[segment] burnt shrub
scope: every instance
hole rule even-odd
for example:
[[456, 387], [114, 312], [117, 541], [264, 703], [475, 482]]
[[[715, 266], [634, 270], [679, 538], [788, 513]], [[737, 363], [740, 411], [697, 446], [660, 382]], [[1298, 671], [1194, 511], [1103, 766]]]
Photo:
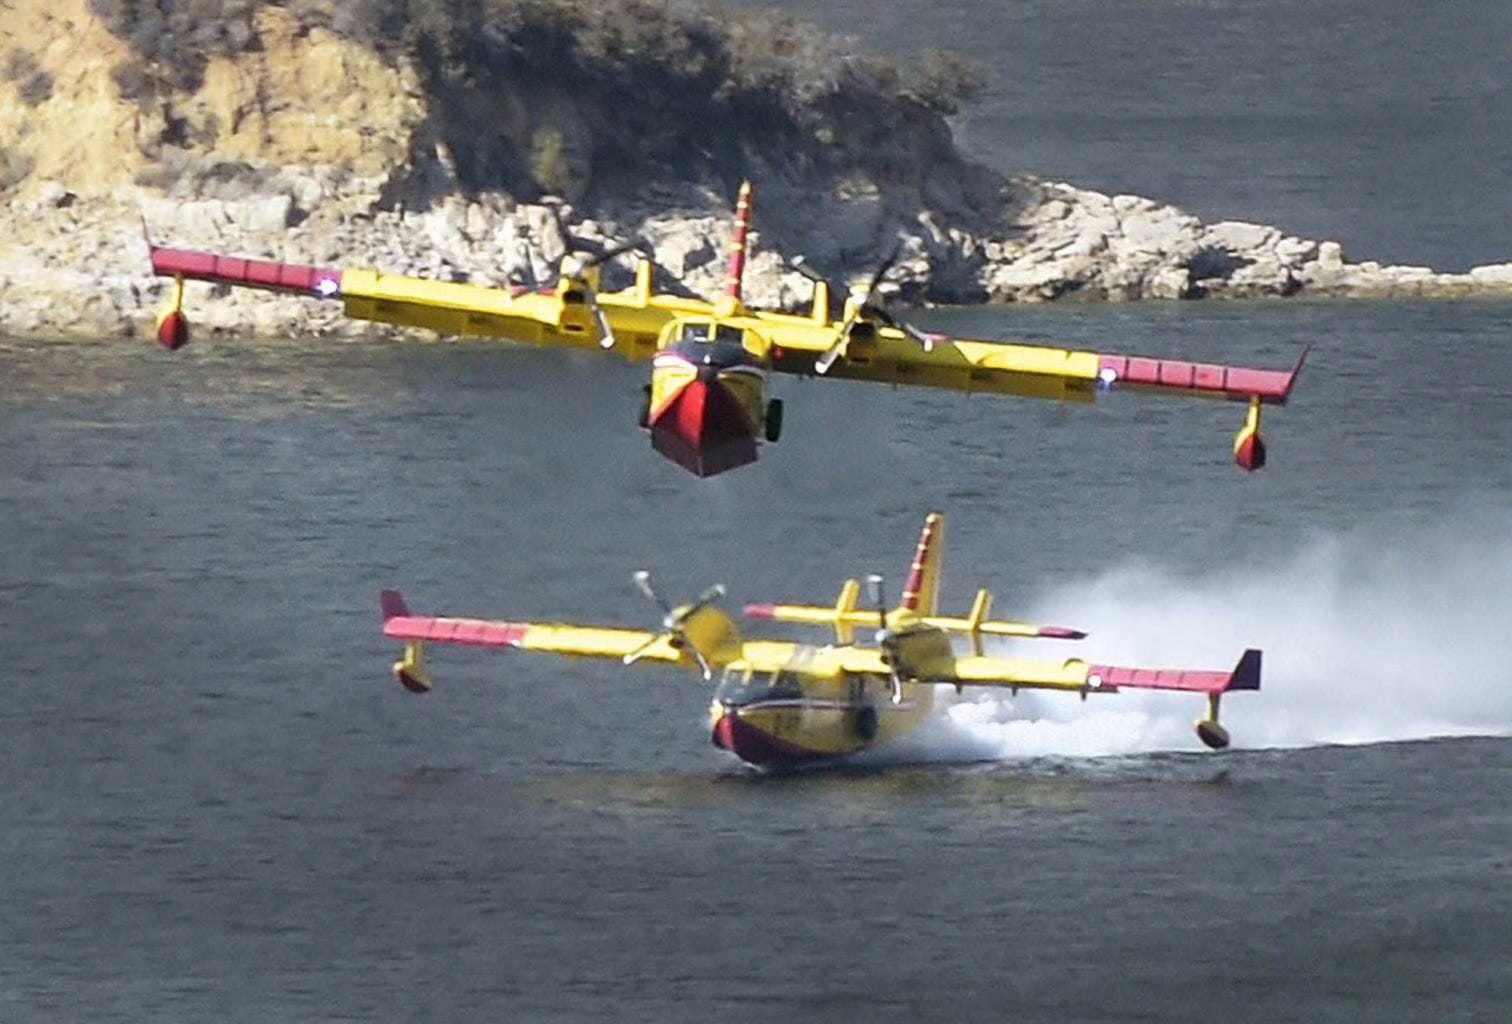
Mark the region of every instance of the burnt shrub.
[[54, 80], [52, 75], [45, 71], [39, 70], [24, 81], [21, 85], [19, 91], [19, 96], [23, 103], [30, 107], [35, 107], [49, 99], [53, 95]]
[[913, 92], [925, 105], [942, 114], [949, 115], [957, 113], [962, 102], [969, 100], [979, 93], [985, 81], [982, 69], [961, 55], [950, 51], [931, 48], [921, 54], [914, 75]]
[[15, 47], [7, 54], [3, 66], [4, 78], [20, 83], [18, 90], [21, 101], [29, 107], [34, 107], [44, 102], [53, 95], [54, 77], [39, 65], [34, 54], [29, 50]]

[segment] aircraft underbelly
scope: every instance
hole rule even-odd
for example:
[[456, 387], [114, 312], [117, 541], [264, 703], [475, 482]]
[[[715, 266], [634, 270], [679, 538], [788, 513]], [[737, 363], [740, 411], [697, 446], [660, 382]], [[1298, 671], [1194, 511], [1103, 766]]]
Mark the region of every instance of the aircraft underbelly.
[[860, 706], [837, 702], [809, 701], [800, 699], [737, 707], [713, 706], [712, 737], [714, 744], [755, 765], [767, 767], [793, 766], [847, 757], [913, 730], [928, 717], [929, 700], [910, 700], [899, 706], [885, 702]]

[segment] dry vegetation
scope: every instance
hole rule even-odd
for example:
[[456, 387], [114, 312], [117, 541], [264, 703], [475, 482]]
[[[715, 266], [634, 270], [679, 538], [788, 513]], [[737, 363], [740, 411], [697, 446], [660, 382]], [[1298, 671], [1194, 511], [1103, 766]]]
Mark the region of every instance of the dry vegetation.
[[[369, 46], [392, 61], [407, 56], [421, 69], [426, 90], [440, 107], [504, 96], [569, 95], [578, 110], [587, 110], [594, 177], [618, 174], [688, 179], [739, 174], [752, 157], [802, 173], [858, 168], [880, 178], [902, 174], [906, 164], [941, 158], [940, 147], [940, 115], [950, 113], [980, 85], [975, 71], [953, 55], [930, 50], [908, 67], [860, 51], [855, 43], [772, 11], [721, 11], [676, 0], [291, 0], [282, 4], [307, 28], [320, 26]], [[112, 33], [129, 44], [137, 56], [117, 66], [113, 76], [122, 95], [146, 102], [197, 86], [210, 55], [235, 55], [257, 47], [253, 0], [90, 0], [91, 8]], [[550, 190], [569, 174], [563, 138], [542, 134], [522, 149], [517, 139], [491, 138], [475, 118], [439, 129], [457, 155], [458, 174], [466, 186]]]

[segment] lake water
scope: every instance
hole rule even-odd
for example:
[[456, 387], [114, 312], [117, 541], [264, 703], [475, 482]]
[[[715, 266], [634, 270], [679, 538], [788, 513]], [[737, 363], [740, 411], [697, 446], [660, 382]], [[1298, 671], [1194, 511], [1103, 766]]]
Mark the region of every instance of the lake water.
[[[142, 343], [0, 345], [0, 628], [11, 696], [1, 722], [0, 1017], [8, 1021], [545, 1020], [1502, 1021], [1512, 1000], [1512, 705], [1506, 624], [1512, 616], [1512, 412], [1505, 336], [1512, 304], [1335, 302], [942, 310], [918, 317], [926, 327], [1280, 366], [1315, 345], [1292, 404], [1266, 414], [1272, 465], [1248, 477], [1228, 460], [1243, 406], [1112, 394], [1088, 407], [786, 380], [787, 434], [754, 466], [703, 482], [655, 456], [633, 425], [643, 367], [499, 345], [202, 342], [174, 356]], [[675, 672], [446, 649], [431, 656], [437, 691], [417, 699], [392, 682], [375, 601], [380, 586], [401, 585], [417, 610], [651, 626], [657, 615], [629, 582], [645, 566], [670, 596], [726, 581], [729, 600], [830, 600], [843, 576], [877, 570], [900, 582], [924, 511], [950, 513], [944, 603], [963, 610], [977, 585], [997, 591], [996, 611], [1090, 629], [1088, 657], [1223, 667], [1247, 644], [1266, 648], [1265, 688], [1224, 704], [1237, 751], [1201, 753], [1190, 728], [1200, 702], [1178, 695], [1064, 699], [968, 695], [901, 751], [851, 770], [776, 777], [751, 772], [708, 744], [703, 685]]]
[[788, 0], [780, 5], [831, 30], [856, 36], [873, 52], [902, 55], [934, 46], [971, 57], [984, 72], [985, 88], [956, 121], [956, 138], [968, 152], [998, 171], [1041, 175], [1108, 192], [1145, 195], [1180, 206], [1208, 221], [1235, 219], [1274, 224], [1299, 237], [1339, 240], [1349, 259], [1427, 265], [1448, 271], [1512, 259], [1512, 4], [1498, 0], [1328, 0], [1019, 0], [1007, 4], [984, 0], [836, 0], [820, 5]]
[[[786, 436], [754, 466], [703, 482], [656, 457], [633, 425], [644, 368], [500, 345], [202, 342], [174, 356], [140, 343], [0, 342], [0, 650], [11, 683], [0, 729], [0, 1021], [605, 1021], [1504, 1022], [1512, 1002], [1512, 639], [1512, 404], [1507, 303], [1283, 303], [933, 310], [916, 320], [943, 330], [1280, 367], [1314, 344], [1292, 405], [1266, 413], [1272, 465], [1247, 477], [1228, 458], [1242, 406], [1111, 394], [1089, 408], [786, 380]], [[1512, 9], [1502, 2], [1338, 2], [842, 0], [805, 13], [885, 51], [936, 45], [967, 51], [989, 70], [987, 91], [956, 125], [964, 145], [989, 163], [1342, 241], [1351, 257], [1459, 268], [1508, 258]], [[1237, 750], [1210, 756], [1191, 735], [1197, 700], [1131, 693], [1092, 701], [966, 695], [902, 750], [845, 771], [766, 777], [709, 745], [699, 682], [665, 671], [438, 649], [435, 694], [415, 699], [390, 679], [376, 592], [399, 584], [417, 610], [651, 626], [657, 615], [629, 581], [644, 566], [673, 597], [726, 581], [729, 600], [828, 601], [843, 577], [877, 570], [900, 582], [923, 513], [950, 514], [944, 603], [963, 610], [977, 585], [995, 589], [997, 612], [1090, 629], [1089, 658], [1223, 667], [1249, 644], [1266, 648], [1264, 689], [1224, 703]]]

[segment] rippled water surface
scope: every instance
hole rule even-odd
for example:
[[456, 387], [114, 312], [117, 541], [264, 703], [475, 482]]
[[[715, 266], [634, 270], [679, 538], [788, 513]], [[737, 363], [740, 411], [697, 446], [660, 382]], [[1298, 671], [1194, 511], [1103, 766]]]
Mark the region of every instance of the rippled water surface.
[[[1512, 998], [1511, 688], [1507, 685], [1512, 424], [1505, 303], [1279, 303], [930, 312], [927, 327], [1281, 366], [1315, 346], [1291, 406], [1267, 413], [1272, 465], [1248, 477], [1228, 461], [1242, 406], [1111, 394], [1087, 408], [786, 380], [787, 435], [753, 467], [702, 482], [654, 456], [633, 424], [643, 367], [495, 344], [200, 344], [174, 356], [137, 344], [0, 344], [0, 627], [11, 695], [1, 722], [0, 1016], [7, 1020], [822, 1020], [1501, 1021]], [[416, 699], [392, 683], [375, 601], [380, 586], [402, 585], [416, 609], [649, 626], [657, 613], [628, 583], [645, 566], [673, 596], [725, 580], [730, 600], [828, 600], [846, 574], [903, 571], [924, 510], [951, 514], [944, 600], [963, 610], [976, 585], [994, 588], [999, 612], [1089, 628], [1088, 656], [1224, 666], [1247, 644], [1266, 648], [1265, 689], [1225, 702], [1239, 751], [1203, 754], [1189, 730], [1199, 708], [1175, 695], [1072, 700], [966, 696], [900, 752], [849, 770], [774, 777], [747, 771], [707, 743], [702, 685], [666, 671], [438, 649], [435, 694]]]
[[[175, 356], [132, 343], [0, 342], [0, 644], [10, 688], [0, 723], [0, 1021], [1026, 1021], [1505, 1022], [1512, 999], [1512, 640], [1511, 303], [1288, 303], [934, 311], [917, 318], [935, 329], [1281, 367], [1314, 345], [1292, 405], [1266, 414], [1273, 464], [1247, 477], [1228, 460], [1242, 407], [1111, 394], [1088, 408], [787, 380], [787, 435], [753, 467], [701, 482], [654, 456], [633, 424], [643, 367], [499, 345], [201, 343]], [[956, 121], [962, 143], [988, 163], [1342, 241], [1353, 258], [1459, 267], [1508, 259], [1512, 9], [1503, 3], [978, 0], [838, 1], [803, 13], [889, 52], [933, 45], [965, 50], [988, 70], [983, 98]], [[380, 587], [401, 584], [417, 610], [651, 626], [657, 615], [628, 581], [643, 566], [675, 597], [724, 580], [730, 600], [828, 600], [845, 575], [903, 572], [923, 512], [950, 513], [944, 601], [963, 610], [975, 586], [994, 588], [997, 612], [1090, 629], [1082, 654], [1112, 660], [1225, 666], [1247, 645], [1266, 648], [1265, 688], [1224, 702], [1238, 750], [1210, 756], [1191, 737], [1194, 702], [1163, 694], [1089, 700], [964, 695], [900, 750], [845, 770], [770, 777], [744, 769], [707, 743], [702, 685], [666, 671], [444, 649], [431, 657], [437, 692], [421, 700], [393, 685], [375, 603]]]
[[[1009, 4], [983, 0], [833, 0], [823, 5], [785, 0], [781, 6], [826, 28], [859, 37], [871, 51], [899, 56], [936, 46], [966, 54], [983, 70], [984, 89], [956, 120], [956, 136], [968, 152], [1001, 172], [1037, 174], [1108, 192], [1146, 195], [1180, 206], [1208, 221], [1235, 219], [1275, 224], [1300, 237], [1340, 240], [1349, 258], [1457, 269], [1512, 260], [1512, 5], [1499, 0], [1327, 0], [1018, 0]], [[738, 0], [741, 6], [764, 6], [767, 0]]]

